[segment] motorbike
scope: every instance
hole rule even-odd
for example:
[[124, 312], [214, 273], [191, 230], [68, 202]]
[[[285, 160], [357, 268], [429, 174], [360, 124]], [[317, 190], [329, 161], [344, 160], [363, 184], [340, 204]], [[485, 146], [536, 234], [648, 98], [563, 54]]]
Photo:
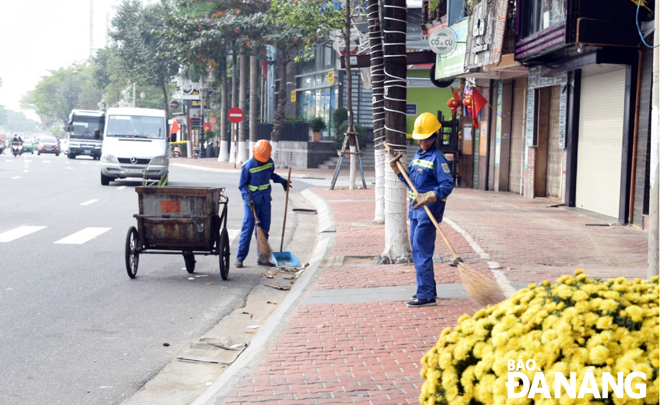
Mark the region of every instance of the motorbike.
[[12, 152], [14, 156], [14, 157], [22, 155], [23, 151], [23, 145], [21, 144], [12, 144], [11, 149], [12, 147]]
[[181, 157], [180, 148], [176, 147], [173, 151], [172, 153], [172, 157], [176, 158]]

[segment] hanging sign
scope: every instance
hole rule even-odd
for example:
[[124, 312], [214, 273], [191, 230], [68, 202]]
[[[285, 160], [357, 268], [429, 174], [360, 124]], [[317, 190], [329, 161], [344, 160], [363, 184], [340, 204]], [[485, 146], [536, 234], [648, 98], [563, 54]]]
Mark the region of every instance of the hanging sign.
[[433, 52], [439, 55], [444, 55], [449, 53], [453, 51], [456, 44], [456, 37], [452, 29], [446, 28], [441, 28], [435, 30], [429, 34], [429, 46]]

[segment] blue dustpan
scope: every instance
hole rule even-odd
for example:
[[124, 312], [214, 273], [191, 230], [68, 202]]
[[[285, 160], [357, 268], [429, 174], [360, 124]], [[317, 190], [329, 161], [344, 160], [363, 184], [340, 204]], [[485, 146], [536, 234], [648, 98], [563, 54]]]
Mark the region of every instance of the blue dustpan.
[[295, 255], [288, 251], [283, 251], [281, 252], [272, 252], [272, 259], [275, 264], [279, 267], [299, 267], [302, 265], [299, 261], [295, 256]]

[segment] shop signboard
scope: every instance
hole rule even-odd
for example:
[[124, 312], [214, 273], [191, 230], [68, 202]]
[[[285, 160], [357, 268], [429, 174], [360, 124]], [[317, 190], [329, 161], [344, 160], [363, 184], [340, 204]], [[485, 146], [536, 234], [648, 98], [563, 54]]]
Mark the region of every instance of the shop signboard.
[[439, 80], [454, 77], [466, 73], [465, 66], [466, 42], [468, 27], [468, 20], [467, 18], [449, 27], [454, 33], [456, 40], [453, 51], [445, 55], [437, 55], [436, 59], [435, 80]]

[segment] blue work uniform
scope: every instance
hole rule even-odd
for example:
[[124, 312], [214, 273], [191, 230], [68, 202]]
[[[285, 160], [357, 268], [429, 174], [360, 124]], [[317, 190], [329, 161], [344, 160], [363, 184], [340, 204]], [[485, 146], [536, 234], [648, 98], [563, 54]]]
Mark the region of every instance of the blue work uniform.
[[255, 229], [255, 221], [253, 212], [247, 202], [254, 199], [256, 214], [267, 239], [271, 221], [271, 185], [270, 180], [280, 183], [286, 183], [285, 179], [275, 173], [273, 160], [269, 159], [264, 165], [253, 158], [252, 158], [242, 165], [240, 178], [238, 187], [241, 193], [244, 203], [244, 216], [236, 259], [242, 261], [248, 256], [251, 235]]
[[[443, 154], [434, 144], [428, 150], [424, 151], [420, 148], [408, 166], [409, 177], [419, 194], [433, 191], [436, 195], [438, 201], [426, 205], [434, 216], [438, 223], [442, 222], [446, 200], [454, 188], [454, 184], [449, 166]], [[410, 239], [413, 259], [416, 271], [417, 291], [417, 299], [434, 299], [436, 294], [436, 286], [433, 267], [433, 256], [436, 237], [436, 229], [422, 206], [417, 210], [413, 210], [412, 201], [416, 195], [409, 189], [409, 196], [410, 200], [408, 217], [410, 221]], [[405, 179], [402, 174], [398, 174], [399, 179], [405, 183]]]

